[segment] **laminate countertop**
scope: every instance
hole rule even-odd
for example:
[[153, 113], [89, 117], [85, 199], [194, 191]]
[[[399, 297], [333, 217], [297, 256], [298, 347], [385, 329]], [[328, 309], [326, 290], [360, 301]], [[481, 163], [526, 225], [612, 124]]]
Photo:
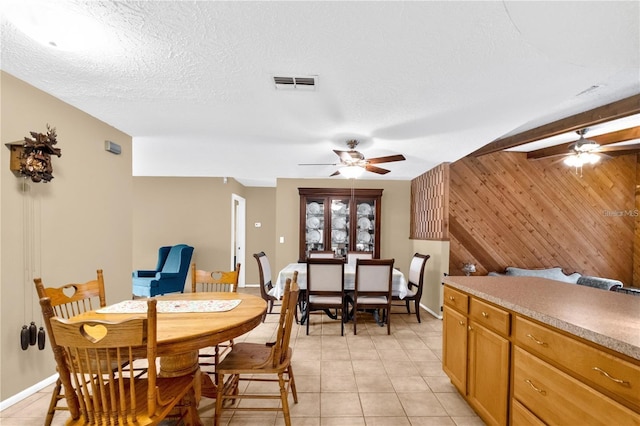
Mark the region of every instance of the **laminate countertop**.
[[631, 357], [640, 361], [640, 297], [574, 284], [535, 277], [454, 276], [445, 276], [444, 283], [452, 287], [538, 321]]

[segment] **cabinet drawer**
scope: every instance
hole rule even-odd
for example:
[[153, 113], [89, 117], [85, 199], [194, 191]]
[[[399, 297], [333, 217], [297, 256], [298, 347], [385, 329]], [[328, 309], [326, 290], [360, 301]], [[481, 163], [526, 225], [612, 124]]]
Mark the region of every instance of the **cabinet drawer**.
[[512, 399], [511, 422], [511, 426], [544, 426], [545, 424], [519, 402], [515, 399]]
[[470, 302], [470, 317], [479, 323], [505, 336], [508, 336], [510, 332], [510, 314], [504, 310], [476, 299], [472, 298]]
[[469, 297], [465, 294], [445, 285], [444, 290], [444, 302], [445, 304], [454, 308], [457, 310], [466, 314], [468, 311]]
[[515, 340], [516, 344], [561, 366], [576, 374], [581, 379], [605, 393], [609, 392], [640, 409], [640, 367], [603, 351], [561, 334], [551, 329], [518, 316], [515, 321]]
[[514, 363], [513, 396], [544, 422], [551, 425], [560, 424], [566, 425], [573, 424], [606, 425], [640, 425], [640, 414], [637, 413], [607, 397], [520, 348], [514, 347]]

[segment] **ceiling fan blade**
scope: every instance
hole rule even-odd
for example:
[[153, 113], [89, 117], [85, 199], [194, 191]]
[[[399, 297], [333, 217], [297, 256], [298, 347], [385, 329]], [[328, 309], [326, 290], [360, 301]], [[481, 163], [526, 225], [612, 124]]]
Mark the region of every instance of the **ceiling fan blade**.
[[336, 171], [332, 174], [329, 176], [331, 177], [335, 176], [340, 175], [340, 171], [338, 170]]
[[390, 170], [385, 169], [367, 164], [368, 165], [364, 166], [365, 170], [371, 172], [379, 174], [385, 174], [390, 172]]
[[388, 162], [403, 161], [407, 159], [402, 155], [398, 154], [399, 155], [393, 155], [389, 156], [372, 158], [367, 160], [368, 164], [373, 164], [384, 163]]

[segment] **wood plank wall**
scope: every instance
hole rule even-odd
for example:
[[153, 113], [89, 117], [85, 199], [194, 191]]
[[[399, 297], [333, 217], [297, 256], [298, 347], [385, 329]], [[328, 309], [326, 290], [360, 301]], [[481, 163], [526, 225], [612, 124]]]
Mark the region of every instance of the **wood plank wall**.
[[[585, 166], [581, 177], [556, 158], [531, 161], [523, 153], [499, 152], [485, 156], [464, 158], [450, 165], [448, 216], [450, 251], [449, 273], [462, 276], [461, 265], [467, 261], [476, 264], [478, 275], [493, 271], [502, 271], [507, 266], [530, 268], [562, 267], [566, 273], [578, 272], [583, 274], [618, 279], [627, 285], [640, 286], [639, 271], [640, 232], [637, 214], [640, 203], [636, 188], [640, 181], [637, 155], [628, 155], [610, 159], [595, 166]], [[417, 239], [432, 239], [418, 237], [419, 231], [411, 235]], [[412, 226], [419, 227], [412, 217]]]
[[411, 205], [410, 238], [421, 240], [448, 240], [449, 236], [449, 163], [443, 163], [412, 180], [411, 187]]

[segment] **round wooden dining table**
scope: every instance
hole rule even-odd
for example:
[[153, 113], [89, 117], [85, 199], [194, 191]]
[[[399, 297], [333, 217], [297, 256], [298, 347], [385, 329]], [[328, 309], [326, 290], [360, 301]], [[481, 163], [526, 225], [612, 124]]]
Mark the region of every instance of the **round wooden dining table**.
[[[215, 397], [215, 386], [207, 374], [201, 375], [198, 362], [199, 349], [207, 348], [238, 337], [252, 330], [260, 324], [267, 307], [266, 302], [260, 297], [248, 294], [227, 292], [199, 292], [195, 293], [176, 293], [155, 297], [159, 300], [240, 300], [239, 304], [231, 310], [220, 312], [174, 312], [166, 313], [157, 311], [157, 354], [160, 358], [160, 376], [171, 377], [194, 374], [202, 379], [195, 381], [197, 385], [193, 397], [196, 405], [202, 395]], [[95, 310], [86, 312], [72, 319], [87, 320], [119, 321], [141, 314], [125, 313], [100, 313]], [[201, 424], [200, 419], [193, 419], [193, 423]]]

